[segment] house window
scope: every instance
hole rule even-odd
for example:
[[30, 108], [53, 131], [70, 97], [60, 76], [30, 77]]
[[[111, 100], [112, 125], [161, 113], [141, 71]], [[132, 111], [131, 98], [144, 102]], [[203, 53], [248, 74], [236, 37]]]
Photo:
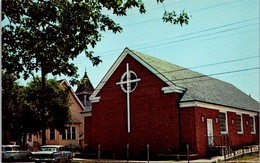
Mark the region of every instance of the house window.
[[237, 125], [237, 133], [239, 134], [243, 134], [243, 125], [242, 116], [240, 115], [236, 115]]
[[220, 128], [221, 134], [227, 134], [228, 133], [227, 124], [227, 118], [226, 113], [222, 112], [220, 112], [220, 117], [219, 115], [220, 121]]
[[255, 134], [255, 126], [254, 117], [250, 117], [250, 126], [251, 134]]
[[74, 141], [76, 138], [76, 127], [74, 126], [72, 126], [72, 131], [71, 135], [73, 136], [71, 136]]
[[62, 140], [75, 140], [76, 138], [76, 127], [74, 126], [69, 126], [69, 128], [68, 126], [62, 134]]
[[55, 140], [55, 129], [54, 128], [50, 128], [50, 140]]

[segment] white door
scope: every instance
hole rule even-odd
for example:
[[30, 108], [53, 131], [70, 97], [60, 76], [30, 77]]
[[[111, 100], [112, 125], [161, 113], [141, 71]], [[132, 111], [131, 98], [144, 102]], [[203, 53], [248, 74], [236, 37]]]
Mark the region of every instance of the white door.
[[212, 119], [207, 119], [207, 130], [208, 142], [208, 146], [214, 146], [214, 142], [213, 131], [213, 126]]

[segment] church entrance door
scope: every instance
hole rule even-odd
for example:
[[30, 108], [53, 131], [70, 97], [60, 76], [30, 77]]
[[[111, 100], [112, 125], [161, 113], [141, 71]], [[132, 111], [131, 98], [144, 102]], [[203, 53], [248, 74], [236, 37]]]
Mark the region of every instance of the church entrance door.
[[213, 131], [213, 126], [212, 119], [207, 119], [207, 132], [208, 142], [208, 146], [214, 146], [214, 142]]

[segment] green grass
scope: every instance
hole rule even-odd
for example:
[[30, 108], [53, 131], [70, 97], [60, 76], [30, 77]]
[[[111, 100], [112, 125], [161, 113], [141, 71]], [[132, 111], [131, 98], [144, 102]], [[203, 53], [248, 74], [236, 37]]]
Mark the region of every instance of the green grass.
[[238, 157], [231, 159], [232, 161], [235, 160], [233, 161], [238, 160], [248, 160], [256, 158], [259, 158], [259, 153], [255, 153], [257, 154], [247, 155], [246, 155], [239, 157]]

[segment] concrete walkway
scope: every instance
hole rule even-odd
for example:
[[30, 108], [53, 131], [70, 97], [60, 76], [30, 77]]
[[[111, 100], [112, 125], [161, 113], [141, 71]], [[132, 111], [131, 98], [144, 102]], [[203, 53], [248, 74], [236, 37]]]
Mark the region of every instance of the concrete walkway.
[[[99, 160], [95, 159], [86, 159], [74, 158], [72, 162], [79, 163], [83, 162], [86, 163], [103, 163], [101, 162], [110, 163], [114, 163], [112, 162], [119, 163], [124, 163], [122, 162], [127, 163], [125, 162], [134, 163], [147, 163], [148, 161], [131, 160], [128, 161], [124, 160], [114, 160], [106, 159], [102, 160], [104, 159]], [[194, 163], [194, 162], [201, 163], [210, 163], [222, 161], [224, 160], [224, 156], [216, 156], [218, 157], [214, 157], [210, 159], [204, 159], [190, 160], [189, 162]], [[186, 163], [188, 162], [187, 160], [183, 161], [179, 160], [181, 161], [149, 161], [149, 163]]]
[[[101, 162], [108, 163], [124, 163], [128, 162], [133, 163], [147, 163], [148, 161], [128, 160], [130, 161], [125, 160], [121, 160], [103, 159], [99, 160], [95, 159], [89, 159], [73, 158], [73, 162], [82, 163], [80, 162], [89, 163], [103, 163]], [[229, 155], [226, 155], [226, 159], [229, 159], [234, 157], [235, 154], [235, 157], [240, 156], [246, 154], [259, 152], [259, 147], [258, 145], [254, 145], [249, 148], [245, 149], [241, 149], [237, 150]], [[206, 158], [201, 159], [191, 160], [188, 162], [193, 163], [214, 163], [219, 162], [224, 160], [224, 156], [217, 156], [209, 159], [204, 159]], [[183, 161], [181, 160], [179, 161], [150, 161], [148, 162], [151, 163], [186, 163], [189, 161], [185, 160]]]

